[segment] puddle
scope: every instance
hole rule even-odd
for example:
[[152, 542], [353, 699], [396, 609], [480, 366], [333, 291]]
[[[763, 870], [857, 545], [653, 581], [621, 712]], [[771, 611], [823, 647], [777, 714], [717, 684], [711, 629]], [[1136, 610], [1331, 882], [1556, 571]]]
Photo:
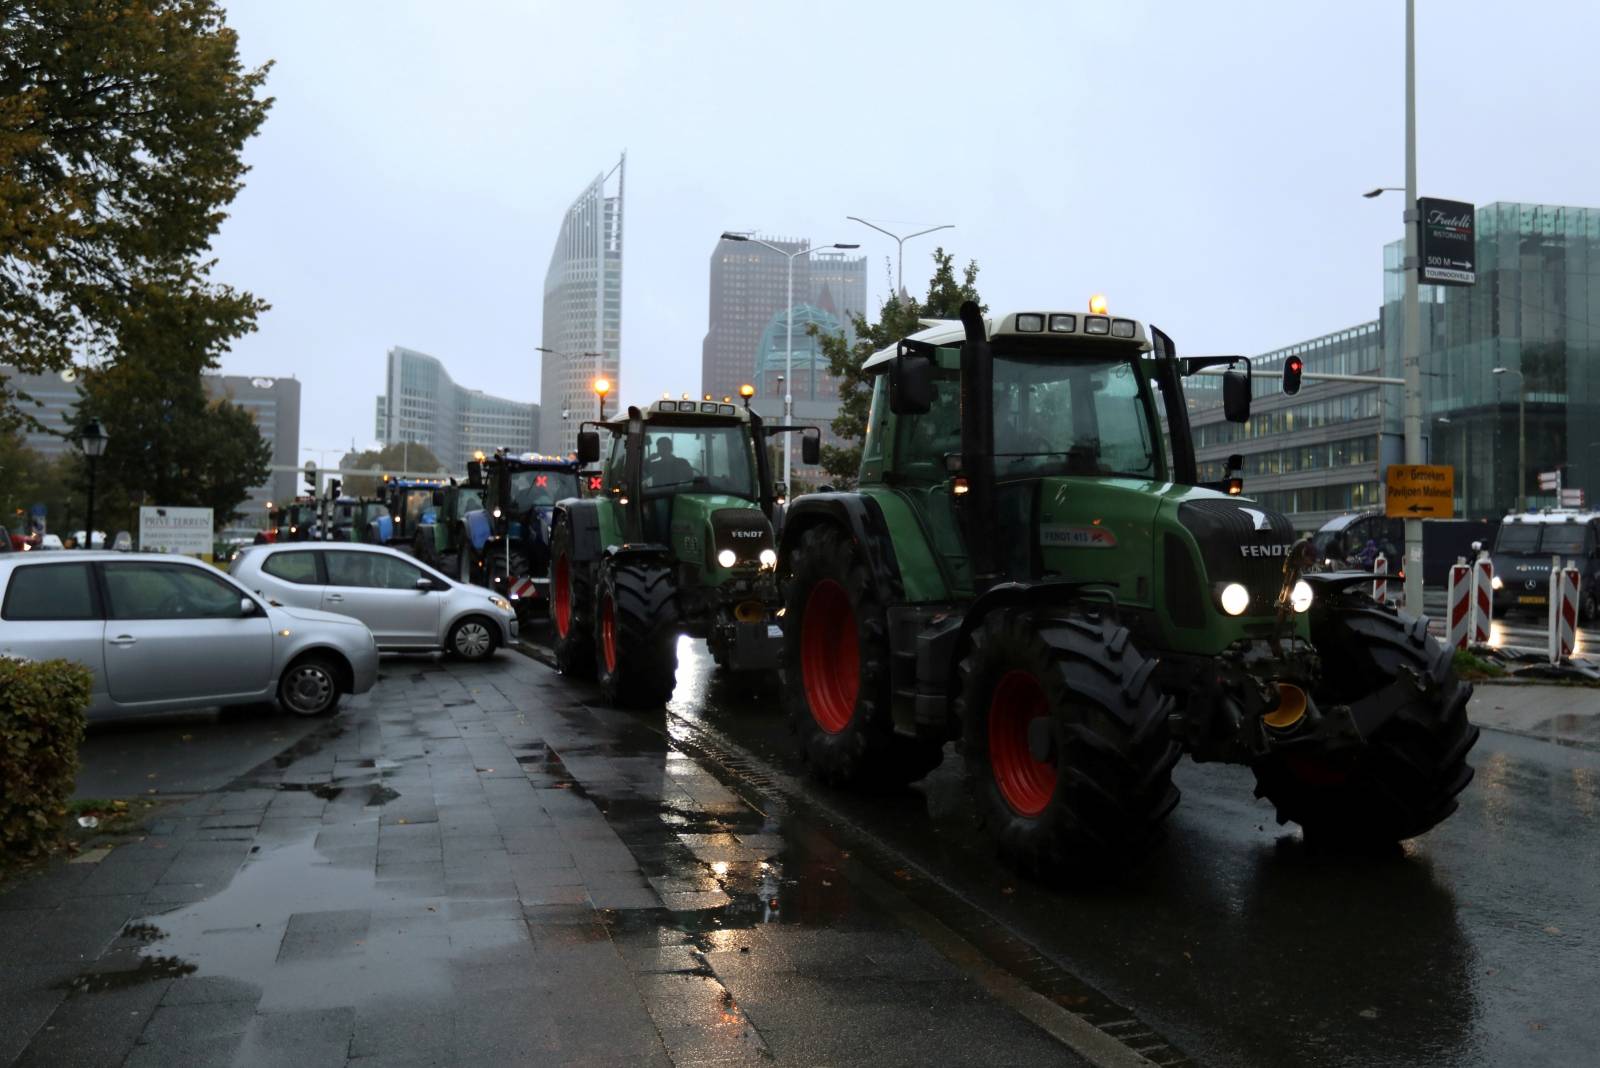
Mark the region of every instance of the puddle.
[[307, 792], [321, 799], [330, 801], [335, 799], [343, 793], [343, 788], [329, 783], [316, 784], [296, 782], [280, 782], [274, 784], [273, 788], [280, 791], [289, 792]]
[[129, 969], [96, 971], [82, 974], [55, 985], [55, 989], [66, 990], [74, 994], [89, 994], [127, 989], [152, 981], [180, 978], [196, 973], [196, 964], [171, 956], [141, 956], [134, 967]]

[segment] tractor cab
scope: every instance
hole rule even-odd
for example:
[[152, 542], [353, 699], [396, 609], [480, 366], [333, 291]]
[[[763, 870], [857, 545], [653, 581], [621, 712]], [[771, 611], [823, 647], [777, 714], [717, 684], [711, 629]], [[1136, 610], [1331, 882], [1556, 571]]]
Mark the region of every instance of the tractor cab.
[[[461, 580], [485, 585], [511, 600], [526, 623], [535, 610], [544, 611], [552, 513], [558, 501], [580, 495], [578, 464], [570, 457], [511, 452], [501, 448], [492, 455], [478, 453], [468, 465], [468, 480], [455, 504], [460, 517], [456, 561]], [[476, 507], [467, 507], [467, 495], [476, 496]]]
[[377, 490], [384, 508], [369, 521], [367, 541], [382, 545], [411, 545], [424, 512], [432, 506], [435, 492], [448, 484], [449, 480], [441, 478], [413, 478], [384, 475]]

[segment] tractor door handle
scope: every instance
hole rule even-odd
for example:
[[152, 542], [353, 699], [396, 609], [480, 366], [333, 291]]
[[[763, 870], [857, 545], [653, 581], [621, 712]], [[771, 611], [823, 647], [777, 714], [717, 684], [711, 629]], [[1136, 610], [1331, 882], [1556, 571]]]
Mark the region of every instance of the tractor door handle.
[[121, 646], [127, 646], [135, 644], [137, 639], [130, 635], [120, 635], [109, 640], [109, 644]]

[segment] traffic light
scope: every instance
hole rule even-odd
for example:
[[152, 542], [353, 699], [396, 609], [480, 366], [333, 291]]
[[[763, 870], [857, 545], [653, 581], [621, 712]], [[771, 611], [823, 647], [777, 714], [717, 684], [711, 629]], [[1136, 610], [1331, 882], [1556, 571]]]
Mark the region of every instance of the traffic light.
[[1287, 395], [1293, 396], [1299, 392], [1304, 368], [1303, 358], [1296, 356], [1291, 356], [1285, 361], [1283, 376], [1283, 392]]
[[316, 490], [318, 481], [318, 471], [315, 462], [308, 460], [304, 467], [304, 478], [307, 488], [313, 492]]

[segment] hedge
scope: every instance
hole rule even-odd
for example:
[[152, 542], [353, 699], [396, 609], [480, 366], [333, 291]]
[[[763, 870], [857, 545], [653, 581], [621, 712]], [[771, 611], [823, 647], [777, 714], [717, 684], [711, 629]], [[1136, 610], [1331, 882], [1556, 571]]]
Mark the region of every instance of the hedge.
[[62, 659], [34, 662], [0, 657], [0, 854], [31, 857], [47, 850], [59, 837], [66, 803], [74, 789], [79, 747], [85, 731], [85, 713], [91, 694], [92, 674], [85, 666]]

